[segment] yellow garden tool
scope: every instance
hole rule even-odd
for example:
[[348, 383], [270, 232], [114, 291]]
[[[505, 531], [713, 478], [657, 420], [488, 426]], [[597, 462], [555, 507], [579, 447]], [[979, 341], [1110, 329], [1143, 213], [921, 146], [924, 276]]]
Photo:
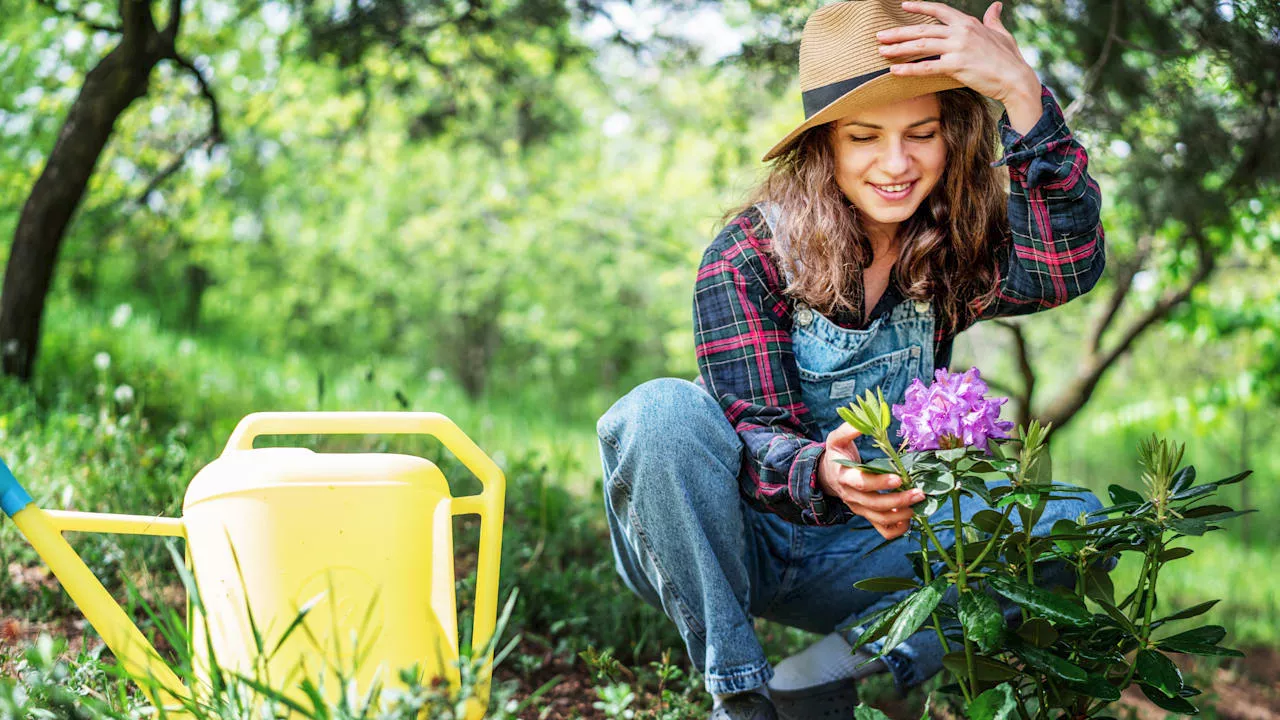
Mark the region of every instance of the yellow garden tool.
[[[0, 509], [11, 516], [121, 663], [157, 704], [171, 707], [200, 700], [203, 688], [186, 688], [62, 537], [65, 530], [183, 537], [200, 602], [189, 613], [198, 682], [207, 688], [212, 665], [262, 683], [302, 702], [301, 683], [308, 679], [332, 701], [344, 681], [347, 691], [399, 686], [401, 669], [416, 667], [423, 684], [444, 679], [456, 688], [460, 682], [452, 517], [464, 514], [481, 515], [471, 657], [483, 661], [476, 694], [466, 707], [469, 720], [481, 718], [487, 705], [496, 617], [505, 480], [499, 468], [451, 420], [437, 413], [321, 412], [251, 414], [238, 424], [220, 457], [201, 470], [186, 489], [182, 519], [41, 510], [0, 460]], [[453, 498], [445, 478], [433, 462], [403, 454], [318, 453], [302, 448], [253, 448], [254, 439], [265, 434], [432, 434], [480, 479], [483, 489], [476, 495]]]

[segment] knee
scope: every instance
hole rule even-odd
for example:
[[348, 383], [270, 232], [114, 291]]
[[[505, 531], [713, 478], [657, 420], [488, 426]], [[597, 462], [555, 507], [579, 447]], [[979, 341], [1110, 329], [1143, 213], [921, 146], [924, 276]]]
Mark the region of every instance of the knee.
[[698, 493], [709, 492], [736, 492], [736, 478], [740, 463], [742, 443], [715, 401], [702, 387], [681, 379], [665, 378], [645, 382], [616, 402], [598, 421], [597, 430], [605, 460], [609, 489], [625, 490], [627, 495], [653, 495], [669, 498], [673, 492], [683, 493], [696, 488]]
[[715, 400], [699, 386], [686, 380], [674, 378], [659, 378], [642, 383], [617, 401], [597, 422], [597, 433], [600, 440], [618, 450], [628, 445], [635, 445], [653, 452], [659, 452], [682, 439], [691, 437], [727, 441], [736, 437]]

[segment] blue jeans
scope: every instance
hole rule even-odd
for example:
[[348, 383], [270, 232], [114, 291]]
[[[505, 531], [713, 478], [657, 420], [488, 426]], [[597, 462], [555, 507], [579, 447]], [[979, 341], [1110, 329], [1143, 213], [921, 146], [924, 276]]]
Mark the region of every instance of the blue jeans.
[[[745, 691], [765, 684], [774, 674], [756, 637], [752, 619], [760, 617], [816, 633], [830, 633], [873, 611], [897, 603], [906, 593], [874, 593], [852, 588], [859, 579], [882, 576], [915, 577], [907, 555], [919, 544], [904, 537], [869, 556], [862, 556], [884, 539], [860, 517], [846, 525], [829, 527], [798, 526], [750, 508], [740, 497], [737, 480], [743, 446], [715, 400], [695, 383], [671, 378], [645, 382], [618, 401], [598, 422], [604, 477], [604, 498], [617, 570], [627, 587], [675, 621], [695, 668], [704, 673], [707, 691], [718, 694]], [[917, 632], [885, 657], [900, 690], [918, 684], [941, 670], [944, 651], [933, 630]], [[1075, 500], [1051, 502], [1033, 532], [1046, 535], [1054, 522], [1101, 507], [1091, 494]], [[1067, 567], [1041, 572], [1043, 585], [1068, 582]], [[967, 518], [987, 506], [977, 498], [964, 498], [961, 514]], [[949, 506], [932, 517], [935, 522], [951, 518]], [[950, 546], [953, 533], [939, 532], [939, 539]]]

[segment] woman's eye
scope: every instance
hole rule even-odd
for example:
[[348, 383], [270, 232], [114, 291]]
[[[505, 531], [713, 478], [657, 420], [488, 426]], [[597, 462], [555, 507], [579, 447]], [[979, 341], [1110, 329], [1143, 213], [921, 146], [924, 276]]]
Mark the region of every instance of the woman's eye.
[[866, 142], [870, 141], [874, 139], [874, 137], [866, 136], [857, 136], [849, 135], [849, 140], [853, 142]]
[[929, 133], [922, 135], [913, 135], [908, 137], [914, 140], [919, 140], [921, 141], [933, 139], [936, 135], [936, 133]]

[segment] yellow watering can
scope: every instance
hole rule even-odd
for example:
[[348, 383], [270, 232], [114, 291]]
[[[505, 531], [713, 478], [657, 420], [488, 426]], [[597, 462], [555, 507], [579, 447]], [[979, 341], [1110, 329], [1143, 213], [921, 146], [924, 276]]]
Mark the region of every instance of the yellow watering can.
[[[481, 515], [471, 657], [484, 660], [475, 694], [466, 707], [466, 718], [481, 719], [487, 706], [496, 615], [505, 479], [499, 468], [451, 420], [437, 413], [320, 412], [250, 414], [237, 425], [220, 457], [200, 471], [186, 490], [182, 519], [40, 510], [0, 460], [0, 508], [13, 519], [120, 662], [157, 704], [172, 708], [199, 700], [201, 689], [187, 689], [62, 537], [64, 530], [184, 537], [204, 616], [193, 605], [189, 614], [197, 679], [207, 688], [211, 662], [301, 700], [300, 683], [307, 678], [333, 700], [340, 682], [355, 680], [362, 694], [376, 685], [399, 686], [401, 669], [417, 666], [423, 683], [444, 679], [457, 688], [459, 649], [451, 518], [464, 514]], [[454, 498], [440, 469], [423, 458], [398, 454], [317, 453], [301, 448], [253, 448], [254, 439], [264, 434], [424, 434], [436, 437], [483, 482], [481, 494]]]

